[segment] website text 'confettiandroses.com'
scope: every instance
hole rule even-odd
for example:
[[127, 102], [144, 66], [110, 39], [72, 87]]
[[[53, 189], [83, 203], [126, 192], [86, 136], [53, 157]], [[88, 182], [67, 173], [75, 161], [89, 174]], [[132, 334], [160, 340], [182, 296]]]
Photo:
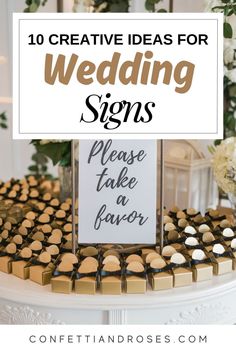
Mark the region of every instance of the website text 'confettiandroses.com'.
[[165, 354], [172, 354], [181, 349], [181, 354], [195, 354], [211, 352], [215, 354], [222, 354], [222, 348], [226, 343], [233, 348], [235, 335], [235, 326], [231, 325], [190, 325], [180, 323], [186, 319], [179, 319], [180, 324], [165, 325], [86, 325], [32, 325], [16, 326], [2, 325], [0, 333], [1, 345], [8, 346], [10, 352], [16, 351], [19, 347], [24, 349], [24, 354], [38, 354], [54, 352], [58, 354], [65, 354], [65, 350], [74, 350], [84, 353], [96, 351], [96, 353], [109, 354], [121, 354], [121, 350], [129, 349], [136, 354], [143, 353], [147, 350], [158, 351], [163, 349]]
[[195, 335], [197, 334], [190, 334], [186, 335], [184, 333], [176, 336], [167, 334], [149, 334], [145, 335], [139, 334], [131, 334], [123, 335], [119, 334], [113, 335], [98, 335], [84, 334], [70, 334], [66, 335], [62, 334], [50, 335], [46, 334], [36, 335], [32, 334], [28, 336], [28, 341], [33, 344], [42, 344], [46, 343], [55, 344], [63, 343], [74, 344], [135, 344], [159, 344], [182, 343], [182, 344], [189, 343], [203, 343], [207, 344], [207, 335], [205, 334]]

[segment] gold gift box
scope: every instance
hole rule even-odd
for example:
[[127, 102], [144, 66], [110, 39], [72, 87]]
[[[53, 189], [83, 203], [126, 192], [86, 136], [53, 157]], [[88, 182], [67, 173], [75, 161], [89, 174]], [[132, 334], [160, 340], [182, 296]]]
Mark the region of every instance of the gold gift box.
[[95, 276], [86, 275], [81, 278], [77, 279], [75, 279], [75, 293], [80, 294], [85, 294], [92, 295], [96, 294], [97, 285], [97, 281], [96, 276]]
[[60, 293], [69, 294], [72, 292], [73, 288], [73, 273], [71, 272], [70, 271], [70, 275], [64, 275], [64, 274], [56, 276], [51, 278], [51, 288], [52, 292]]
[[228, 257], [216, 257], [214, 258], [215, 262], [213, 262], [213, 271], [215, 275], [220, 275], [225, 274], [231, 272], [232, 272], [233, 268], [233, 259], [232, 259]]
[[[182, 255], [186, 260], [185, 262], [181, 264], [177, 264], [173, 263], [172, 262], [171, 258], [167, 257], [164, 257], [165, 260], [167, 260], [167, 264], [171, 264], [172, 265], [171, 270], [173, 273], [173, 281], [174, 287], [181, 287], [191, 285], [193, 281], [193, 275], [190, 262], [189, 261], [188, 252], [185, 248], [185, 253], [184, 251]], [[181, 256], [181, 253], [177, 253], [180, 254]]]
[[190, 269], [183, 267], [179, 266], [181, 267], [175, 268], [173, 269], [174, 281], [174, 287], [180, 287], [187, 286], [192, 284], [193, 276], [192, 272]]
[[152, 289], [152, 290], [156, 291], [169, 289], [173, 288], [173, 273], [170, 271], [164, 271], [162, 272], [149, 274], [149, 281], [151, 285]]
[[5, 273], [10, 274], [12, 271], [12, 258], [8, 255], [4, 256], [1, 256], [0, 259], [0, 271], [4, 272]]
[[25, 260], [21, 259], [23, 260], [12, 261], [12, 274], [20, 278], [25, 280], [29, 278], [29, 274], [30, 264], [29, 260]]
[[[202, 281], [208, 280], [212, 279], [213, 275], [213, 265], [212, 263], [208, 263], [200, 262], [202, 263], [194, 264], [192, 266], [193, 280], [197, 282]], [[187, 249], [188, 255], [192, 257], [193, 251], [199, 249], [197, 248]], [[209, 257], [208, 253], [204, 252], [205, 251], [201, 249], [203, 248], [199, 248], [201, 250], [205, 253], [206, 257]]]
[[208, 263], [201, 263], [192, 266], [193, 276], [194, 281], [199, 282], [199, 281], [203, 281], [212, 279], [213, 275], [213, 265]]
[[121, 295], [122, 291], [122, 282], [121, 275], [110, 275], [106, 276], [102, 276], [100, 282], [100, 289], [102, 294], [111, 295]]
[[125, 289], [128, 294], [142, 294], [146, 292], [147, 288], [147, 282], [146, 277], [142, 277], [137, 275], [136, 276], [134, 272], [133, 275], [126, 275], [125, 282]]
[[50, 284], [52, 273], [55, 267], [53, 264], [54, 263], [49, 263], [49, 264], [45, 266], [41, 265], [31, 265], [29, 269], [29, 279], [32, 281], [37, 283], [41, 285], [45, 285]]
[[[234, 268], [234, 256], [233, 252], [231, 252], [230, 248], [228, 248], [224, 242], [220, 242], [218, 247], [224, 248], [224, 253], [220, 254], [215, 254], [213, 251], [213, 245], [211, 250], [210, 255], [212, 259], [213, 269], [213, 273], [216, 275], [221, 275], [232, 272]], [[216, 243], [215, 247], [218, 246]]]

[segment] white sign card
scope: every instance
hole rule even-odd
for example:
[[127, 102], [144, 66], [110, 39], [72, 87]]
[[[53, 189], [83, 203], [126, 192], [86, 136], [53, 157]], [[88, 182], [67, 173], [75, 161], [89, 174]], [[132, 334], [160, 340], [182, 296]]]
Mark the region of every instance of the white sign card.
[[152, 140], [81, 140], [79, 147], [79, 243], [139, 243], [152, 244], [156, 243], [156, 197], [157, 163], [156, 159], [157, 151], [156, 142]]

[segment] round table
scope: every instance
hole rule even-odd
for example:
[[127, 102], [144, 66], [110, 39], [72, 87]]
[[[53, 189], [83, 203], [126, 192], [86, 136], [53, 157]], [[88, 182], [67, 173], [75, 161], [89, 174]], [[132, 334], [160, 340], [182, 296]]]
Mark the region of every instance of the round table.
[[21, 280], [12, 275], [0, 273], [0, 324], [232, 324], [236, 323], [236, 271], [226, 275], [214, 276], [212, 280], [193, 284], [191, 286], [156, 292], [149, 290], [144, 295], [132, 295], [124, 294], [120, 296], [108, 295], [79, 295], [73, 294], [67, 295], [51, 293], [50, 286], [40, 286], [28, 280]]

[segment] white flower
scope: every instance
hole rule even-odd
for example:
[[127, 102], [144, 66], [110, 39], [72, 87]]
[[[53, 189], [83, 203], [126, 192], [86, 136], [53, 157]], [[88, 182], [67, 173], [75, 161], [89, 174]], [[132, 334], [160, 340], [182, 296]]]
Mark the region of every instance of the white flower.
[[232, 38], [224, 38], [224, 48], [231, 47], [232, 49], [236, 49], [236, 39]]
[[[232, 108], [236, 107], [236, 103], [232, 100], [230, 100], [230, 103], [231, 107], [234, 107]], [[236, 114], [236, 111], [234, 111], [234, 114]], [[236, 116], [233, 117], [236, 118]]]
[[50, 140], [40, 140], [40, 145], [44, 145], [50, 143]]
[[222, 1], [220, 0], [205, 0], [205, 6], [204, 11], [207, 12], [211, 12], [212, 8], [218, 6], [222, 6]]
[[235, 68], [231, 70], [228, 70], [226, 74], [225, 74], [231, 82], [236, 82], [236, 68]]
[[234, 60], [234, 49], [231, 47], [226, 47], [224, 50], [224, 61], [225, 65], [232, 63]]
[[212, 163], [213, 167], [214, 175], [217, 183], [222, 190], [227, 193], [232, 193], [236, 194], [236, 137], [232, 137], [222, 141], [221, 144], [216, 147]]

